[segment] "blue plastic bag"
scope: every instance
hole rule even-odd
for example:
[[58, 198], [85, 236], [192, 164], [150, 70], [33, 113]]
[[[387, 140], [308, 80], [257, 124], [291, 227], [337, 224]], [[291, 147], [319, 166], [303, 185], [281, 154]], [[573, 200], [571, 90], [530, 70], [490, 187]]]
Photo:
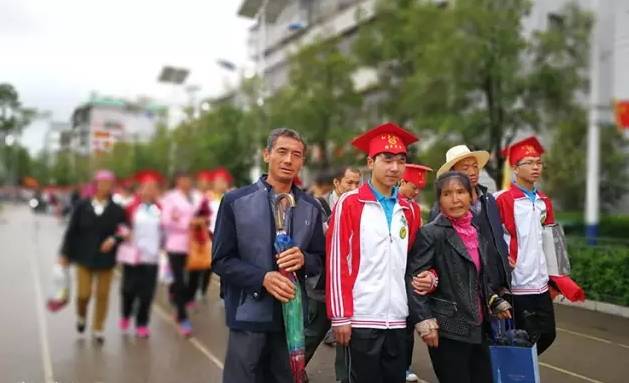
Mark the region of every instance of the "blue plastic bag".
[[[536, 344], [531, 347], [522, 347], [506, 345], [490, 345], [490, 353], [493, 381], [495, 383], [540, 383], [539, 367]], [[504, 331], [502, 324], [496, 326], [492, 326], [495, 332], [500, 334]]]

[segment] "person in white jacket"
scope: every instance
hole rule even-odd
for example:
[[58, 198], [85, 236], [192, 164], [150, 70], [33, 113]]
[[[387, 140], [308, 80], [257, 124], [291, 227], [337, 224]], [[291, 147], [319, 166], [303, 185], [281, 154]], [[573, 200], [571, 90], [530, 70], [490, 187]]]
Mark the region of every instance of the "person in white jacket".
[[152, 171], [142, 171], [137, 173], [135, 178], [139, 184], [137, 195], [127, 208], [127, 213], [129, 225], [125, 240], [118, 249], [117, 257], [123, 268], [121, 288], [121, 316], [118, 327], [124, 332], [128, 331], [133, 315], [135, 318], [136, 335], [141, 338], [148, 338], [150, 334], [149, 326], [150, 310], [155, 292], [157, 281], [159, 253], [162, 246], [163, 237], [161, 227], [161, 208], [157, 201], [159, 194], [159, 184], [162, 178], [159, 173]]
[[354, 139], [353, 145], [368, 154], [367, 165], [372, 172], [370, 181], [359, 188], [341, 196], [330, 218], [326, 244], [326, 305], [338, 345], [347, 346], [350, 381], [365, 383], [400, 383], [405, 381], [405, 371], [408, 366], [407, 353], [408, 335], [406, 329], [408, 310], [406, 290], [404, 281], [407, 257], [419, 226], [419, 217], [414, 214], [407, 200], [398, 195], [397, 185], [405, 169], [407, 146], [418, 140], [415, 136], [392, 123], [386, 123], [375, 128]]

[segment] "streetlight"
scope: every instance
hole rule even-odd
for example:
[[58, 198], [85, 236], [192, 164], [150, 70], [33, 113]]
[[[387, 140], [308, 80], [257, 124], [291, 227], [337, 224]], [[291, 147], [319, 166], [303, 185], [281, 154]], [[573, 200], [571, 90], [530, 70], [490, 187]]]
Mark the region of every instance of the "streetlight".
[[[176, 87], [183, 84], [189, 75], [189, 70], [184, 68], [179, 68], [171, 66], [164, 66], [162, 69], [158, 78], [158, 82], [172, 85], [173, 94], [174, 94]], [[176, 144], [173, 140], [169, 140], [169, 167], [168, 171], [170, 176], [174, 176], [174, 163], [176, 151]], [[170, 122], [173, 122], [172, 111], [169, 115]]]

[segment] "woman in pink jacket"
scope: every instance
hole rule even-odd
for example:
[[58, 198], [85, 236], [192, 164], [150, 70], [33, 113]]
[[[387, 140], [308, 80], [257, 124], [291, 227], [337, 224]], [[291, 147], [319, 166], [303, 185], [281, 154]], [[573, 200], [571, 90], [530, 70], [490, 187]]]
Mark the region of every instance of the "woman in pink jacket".
[[190, 300], [190, 290], [185, 281], [190, 280], [198, 280], [197, 276], [191, 275], [186, 279], [186, 265], [189, 246], [189, 227], [195, 223], [195, 214], [198, 210], [201, 199], [199, 194], [192, 189], [192, 179], [187, 173], [178, 173], [175, 178], [175, 188], [164, 196], [162, 203], [162, 224], [165, 234], [165, 249], [168, 254], [169, 262], [173, 277], [172, 293], [177, 312], [176, 317], [180, 333], [184, 336], [190, 336], [192, 331], [191, 325], [186, 310], [186, 305]]
[[148, 325], [150, 317], [150, 310], [157, 283], [159, 253], [162, 245], [161, 214], [161, 208], [157, 201], [159, 193], [159, 186], [162, 182], [162, 176], [157, 172], [149, 170], [137, 172], [134, 178], [139, 184], [137, 194], [126, 209], [129, 224], [124, 234], [125, 240], [119, 247], [117, 255], [118, 261], [123, 267], [123, 273], [121, 287], [121, 318], [119, 322], [119, 327], [124, 333], [128, 331], [135, 307], [135, 313], [136, 335], [141, 338], [147, 338], [150, 334]]

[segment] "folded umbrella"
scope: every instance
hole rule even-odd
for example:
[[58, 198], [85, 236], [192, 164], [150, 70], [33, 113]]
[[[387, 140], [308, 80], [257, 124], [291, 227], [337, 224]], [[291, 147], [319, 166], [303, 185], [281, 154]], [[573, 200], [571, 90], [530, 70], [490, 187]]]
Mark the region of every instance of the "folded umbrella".
[[558, 276], [554, 275], [549, 276], [552, 285], [557, 288], [562, 295], [572, 302], [577, 302], [584, 301], [586, 297], [584, 290], [573, 280], [569, 276], [565, 275]]
[[[295, 273], [281, 269], [280, 273], [291, 281], [295, 287], [295, 297], [289, 301], [282, 304], [282, 310], [291, 370], [295, 383], [303, 383], [305, 375], [305, 347], [303, 310], [301, 286]], [[295, 201], [293, 195], [286, 193], [281, 193], [276, 196], [273, 204], [276, 228], [275, 249], [278, 254], [294, 246], [293, 242], [289, 235], [290, 215], [292, 209], [295, 205]]]

